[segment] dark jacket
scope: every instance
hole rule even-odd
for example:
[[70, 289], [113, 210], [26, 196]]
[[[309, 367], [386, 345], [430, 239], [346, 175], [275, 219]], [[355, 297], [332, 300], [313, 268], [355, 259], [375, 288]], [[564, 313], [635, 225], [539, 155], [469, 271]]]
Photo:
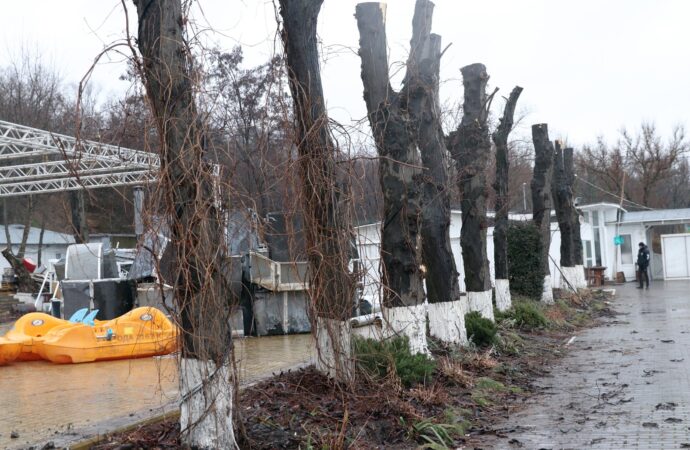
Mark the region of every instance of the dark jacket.
[[642, 270], [646, 269], [649, 265], [650, 257], [649, 247], [645, 245], [639, 249], [637, 257], [637, 263], [638, 267]]

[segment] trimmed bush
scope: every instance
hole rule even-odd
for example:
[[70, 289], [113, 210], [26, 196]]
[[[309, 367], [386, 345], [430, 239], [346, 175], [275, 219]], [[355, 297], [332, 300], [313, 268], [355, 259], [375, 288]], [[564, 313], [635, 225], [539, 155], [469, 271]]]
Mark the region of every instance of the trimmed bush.
[[523, 295], [536, 300], [541, 298], [544, 280], [544, 268], [540, 256], [543, 245], [540, 238], [539, 231], [531, 222], [511, 222], [507, 232], [508, 246], [508, 262], [509, 276], [511, 295]]
[[465, 315], [465, 325], [468, 338], [476, 345], [479, 347], [493, 345], [497, 340], [496, 336], [497, 330], [496, 326], [492, 321], [481, 316], [479, 312], [475, 311]]
[[383, 379], [393, 372], [400, 379], [402, 384], [408, 388], [412, 385], [429, 380], [436, 367], [436, 362], [423, 354], [411, 355], [408, 336], [400, 336], [381, 341], [353, 336], [353, 350], [356, 360], [358, 369], [374, 379]]

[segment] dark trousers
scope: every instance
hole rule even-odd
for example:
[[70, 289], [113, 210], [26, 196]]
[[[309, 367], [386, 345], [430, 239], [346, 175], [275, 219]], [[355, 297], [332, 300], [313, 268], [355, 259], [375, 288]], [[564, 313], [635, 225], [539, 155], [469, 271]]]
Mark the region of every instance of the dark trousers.
[[641, 268], [643, 267], [639, 267], [639, 287], [642, 288], [643, 286], [643, 282], [646, 283], [646, 286], [648, 289], [649, 285], [649, 277], [647, 271], [647, 267]]

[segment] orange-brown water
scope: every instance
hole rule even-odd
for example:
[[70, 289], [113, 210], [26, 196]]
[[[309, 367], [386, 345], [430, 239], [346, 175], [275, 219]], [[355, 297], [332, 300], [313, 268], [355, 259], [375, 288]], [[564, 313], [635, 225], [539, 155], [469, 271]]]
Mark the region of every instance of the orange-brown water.
[[[162, 406], [178, 399], [176, 357], [166, 357], [68, 365], [58, 365], [43, 361], [14, 363], [0, 368], [0, 448], [24, 447], [29, 443], [47, 439], [56, 431], [63, 434], [69, 427], [78, 428]], [[245, 383], [268, 376], [282, 369], [310, 361], [314, 352], [311, 335], [292, 335], [271, 337], [236, 339], [235, 346], [241, 381]], [[18, 431], [20, 438], [10, 439], [10, 431]], [[9, 327], [2, 327], [0, 333], [5, 333]]]

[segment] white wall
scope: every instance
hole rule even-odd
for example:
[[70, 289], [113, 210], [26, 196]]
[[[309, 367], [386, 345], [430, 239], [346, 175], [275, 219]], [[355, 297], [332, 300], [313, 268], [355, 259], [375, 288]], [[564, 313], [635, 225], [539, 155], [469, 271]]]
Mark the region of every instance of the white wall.
[[[380, 292], [380, 223], [361, 226], [356, 228], [358, 246], [364, 272], [364, 287], [363, 296], [373, 304], [379, 304]], [[451, 245], [459, 277], [459, 283], [461, 291], [465, 291], [463, 262], [460, 242], [461, 216], [459, 212], [454, 211], [451, 215], [450, 233]], [[550, 255], [549, 265], [553, 286], [558, 286], [561, 276], [556, 265], [560, 263], [560, 232], [557, 225], [554, 221], [551, 225], [551, 243], [549, 251]], [[493, 234], [494, 228], [490, 227], [487, 231], [487, 248], [492, 284], [494, 279], [494, 255]], [[592, 234], [591, 224], [581, 223], [581, 235], [591, 238]]]
[[[45, 266], [48, 260], [66, 256], [66, 253], [68, 244], [61, 245], [59, 244], [42, 245], [42, 262]], [[25, 257], [31, 258], [34, 262], [38, 262], [38, 245], [27, 245], [25, 253]], [[9, 263], [5, 258], [0, 256], [0, 269], [11, 267]], [[19, 245], [12, 245], [14, 255], [16, 255], [19, 249]]]

